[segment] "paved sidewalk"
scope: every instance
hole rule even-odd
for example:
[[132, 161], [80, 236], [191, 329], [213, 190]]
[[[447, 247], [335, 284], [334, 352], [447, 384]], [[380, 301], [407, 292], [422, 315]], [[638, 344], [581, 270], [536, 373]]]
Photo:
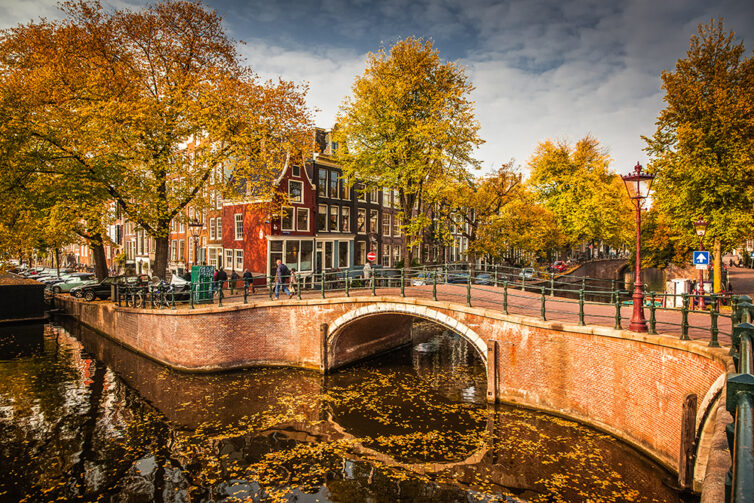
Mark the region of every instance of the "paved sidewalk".
[[732, 267], [728, 269], [728, 277], [733, 289], [733, 293], [736, 295], [747, 295], [754, 298], [754, 269]]

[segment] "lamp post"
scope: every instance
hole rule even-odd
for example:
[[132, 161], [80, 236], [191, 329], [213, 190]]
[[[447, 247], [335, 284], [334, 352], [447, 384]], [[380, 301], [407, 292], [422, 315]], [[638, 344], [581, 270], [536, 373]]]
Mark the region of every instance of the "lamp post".
[[[698, 220], [694, 222], [696, 233], [699, 238], [699, 250], [703, 252], [703, 241], [708, 223], [700, 216]], [[699, 295], [698, 304], [700, 309], [704, 309], [704, 300], [703, 296], [704, 292], [704, 275], [703, 277], [704, 271], [703, 269], [699, 269]]]
[[644, 297], [642, 289], [641, 268], [641, 255], [640, 251], [641, 243], [640, 233], [641, 221], [641, 208], [644, 199], [648, 198], [654, 176], [642, 171], [642, 166], [637, 162], [633, 173], [622, 177], [629, 195], [636, 209], [636, 257], [635, 288], [632, 296], [633, 302], [633, 312], [629, 327], [630, 331], [641, 332], [647, 332], [648, 330], [644, 315], [643, 304]]
[[194, 256], [193, 265], [197, 265], [197, 259], [198, 255], [197, 250], [199, 235], [203, 225], [198, 219], [194, 218], [188, 224], [189, 229], [194, 243]]

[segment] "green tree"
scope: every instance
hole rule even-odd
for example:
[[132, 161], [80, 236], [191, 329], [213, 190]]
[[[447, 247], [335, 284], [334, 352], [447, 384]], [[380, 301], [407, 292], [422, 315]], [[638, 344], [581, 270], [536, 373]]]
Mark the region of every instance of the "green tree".
[[197, 2], [169, 1], [138, 11], [105, 11], [98, 3], [81, 1], [64, 3], [65, 20], [32, 23], [6, 31], [0, 41], [0, 114], [7, 119], [0, 127], [0, 142], [25, 138], [26, 162], [18, 164], [89, 183], [119, 205], [126, 216], [156, 240], [154, 273], [162, 277], [167, 266], [170, 223], [189, 206], [203, 206], [205, 185], [213, 172], [221, 166], [232, 167], [237, 177], [244, 176], [249, 182], [270, 180], [270, 173], [277, 172], [287, 158], [303, 153], [310, 139], [310, 117], [304, 101], [305, 89], [287, 82], [262, 82], [243, 64], [234, 44], [224, 33], [220, 17]]
[[555, 143], [549, 140], [540, 143], [529, 163], [531, 174], [528, 184], [537, 195], [539, 199], [554, 215], [569, 245], [574, 246], [585, 241], [602, 241], [617, 248], [630, 242], [633, 210], [625, 189], [619, 176], [609, 170], [610, 157], [594, 137], [586, 136], [573, 147], [562, 141]]
[[337, 118], [336, 140], [341, 144], [337, 158], [342, 165], [345, 178], [352, 182], [357, 180], [370, 185], [398, 190], [405, 239], [403, 253], [404, 263], [411, 263], [411, 247], [421, 243], [422, 230], [431, 223], [422, 209], [430, 206], [442, 183], [465, 177], [467, 166], [477, 166], [478, 162], [472, 156], [473, 149], [483, 143], [478, 134], [479, 125], [474, 116], [473, 104], [468, 97], [473, 88], [461, 67], [454, 63], [443, 63], [430, 41], [408, 38], [395, 44], [388, 54], [384, 49], [369, 55], [365, 72], [357, 78], [352, 88], [353, 96], [346, 99]]
[[754, 223], [754, 59], [744, 57], [744, 44], [736, 43], [734, 33], [725, 31], [722, 20], [699, 26], [697, 35], [692, 36], [686, 57], [677, 61], [675, 70], [662, 72], [665, 107], [658, 116], [656, 133], [650, 138], [644, 137], [651, 160], [650, 170], [656, 174], [654, 189], [656, 204], [672, 218], [672, 223], [678, 232], [691, 236], [694, 232], [692, 222], [702, 215], [709, 223], [706, 240], [714, 241], [715, 291], [720, 291], [721, 253], [751, 234]]

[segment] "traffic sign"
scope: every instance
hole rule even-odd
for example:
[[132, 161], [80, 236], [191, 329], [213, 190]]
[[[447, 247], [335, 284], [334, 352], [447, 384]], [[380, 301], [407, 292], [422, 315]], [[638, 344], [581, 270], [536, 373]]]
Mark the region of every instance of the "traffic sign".
[[693, 251], [693, 262], [697, 269], [707, 269], [710, 262], [710, 256], [708, 251]]
[[750, 258], [753, 259], [754, 259], [754, 251], [750, 253]]
[[376, 260], [376, 253], [372, 251], [370, 251], [367, 255], [367, 260], [373, 262]]

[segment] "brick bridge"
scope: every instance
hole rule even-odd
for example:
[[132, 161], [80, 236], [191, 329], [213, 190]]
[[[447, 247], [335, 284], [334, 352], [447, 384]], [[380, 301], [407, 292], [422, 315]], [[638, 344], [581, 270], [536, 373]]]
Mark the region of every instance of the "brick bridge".
[[249, 304], [237, 303], [193, 309], [163, 310], [126, 308], [107, 302], [85, 302], [59, 295], [60, 306], [85, 324], [128, 347], [163, 364], [184, 371], [209, 371], [267, 365], [297, 366], [327, 372], [360, 359], [410, 343], [413, 319], [430, 320], [462, 336], [475, 350], [487, 368], [488, 400], [515, 403], [574, 418], [598, 427], [642, 449], [671, 469], [677, 469], [680, 445], [681, 413], [686, 395], [695, 394], [699, 397], [697, 485], [703, 480], [713, 432], [729, 417], [718, 414], [725, 375], [731, 368], [726, 349], [708, 347], [704, 341], [682, 341], [670, 336], [639, 334], [602, 326], [583, 326], [559, 320], [542, 320], [492, 309], [422, 298], [395, 295], [361, 296], [277, 301], [254, 299]]

